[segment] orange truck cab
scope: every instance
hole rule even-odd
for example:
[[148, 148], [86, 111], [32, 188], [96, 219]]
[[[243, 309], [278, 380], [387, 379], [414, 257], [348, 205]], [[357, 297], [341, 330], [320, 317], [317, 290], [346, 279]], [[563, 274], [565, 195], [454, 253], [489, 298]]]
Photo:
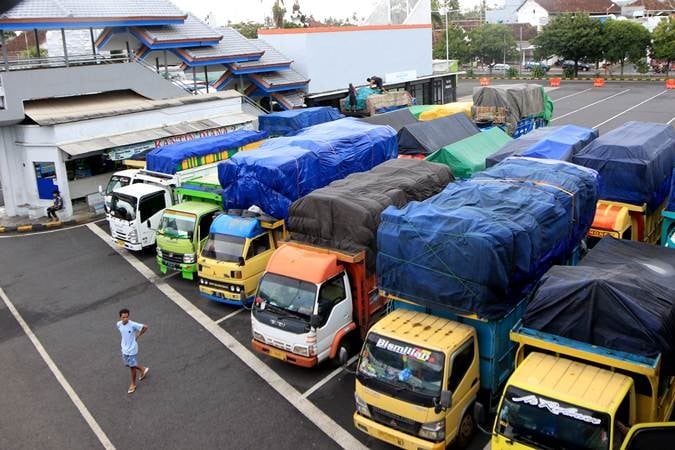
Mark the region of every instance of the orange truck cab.
[[588, 233], [590, 247], [600, 239], [607, 235], [617, 238], [658, 244], [660, 239], [661, 215], [665, 203], [654, 211], [648, 212], [646, 204], [638, 205], [604, 200], [600, 200], [597, 204], [594, 221]]
[[312, 367], [326, 360], [337, 359], [341, 364], [347, 361], [352, 338], [364, 338], [370, 325], [376, 321], [386, 302], [378, 293], [375, 284], [375, 275], [366, 273], [365, 252], [351, 254], [343, 251], [289, 241], [274, 252], [261, 279], [252, 309], [252, 347], [257, 351], [287, 362], [304, 367]]

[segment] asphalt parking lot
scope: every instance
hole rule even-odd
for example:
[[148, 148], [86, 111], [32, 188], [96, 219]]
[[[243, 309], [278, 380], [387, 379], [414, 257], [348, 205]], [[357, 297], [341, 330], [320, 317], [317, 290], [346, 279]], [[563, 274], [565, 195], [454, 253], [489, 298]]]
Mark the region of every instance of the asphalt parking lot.
[[[68, 448], [236, 448], [253, 449], [358, 448], [364, 446], [377, 449], [391, 448], [360, 433], [352, 426], [354, 376], [347, 370], [327, 364], [308, 371], [250, 351], [250, 321], [248, 312], [200, 298], [195, 282], [159, 273], [152, 251], [135, 254], [112, 247], [104, 221], [68, 229], [0, 238], [0, 355], [0, 376], [3, 381], [3, 400], [0, 404], [0, 449]], [[603, 134], [629, 120], [655, 121], [672, 124], [675, 119], [675, 90], [667, 91], [662, 83], [617, 82], [593, 89], [591, 81], [563, 82], [562, 87], [548, 91], [555, 104], [553, 125], [572, 124], [598, 128]], [[134, 395], [127, 395], [128, 373], [119, 356], [119, 335], [114, 326], [119, 308], [130, 307], [132, 319], [149, 324], [151, 330], [140, 339], [140, 363], [152, 368]], [[470, 95], [478, 81], [461, 81], [457, 96]], [[470, 448], [483, 449], [489, 438], [478, 434]]]

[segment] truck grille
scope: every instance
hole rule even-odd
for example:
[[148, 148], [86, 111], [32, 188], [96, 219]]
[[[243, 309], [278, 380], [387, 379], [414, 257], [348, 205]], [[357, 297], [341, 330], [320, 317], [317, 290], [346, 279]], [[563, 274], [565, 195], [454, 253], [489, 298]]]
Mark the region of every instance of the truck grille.
[[373, 420], [387, 426], [411, 435], [417, 435], [421, 425], [419, 423], [407, 418], [393, 414], [373, 406], [370, 406], [370, 408]]
[[162, 260], [166, 262], [179, 263], [183, 263], [183, 254], [166, 252], [162, 252]]

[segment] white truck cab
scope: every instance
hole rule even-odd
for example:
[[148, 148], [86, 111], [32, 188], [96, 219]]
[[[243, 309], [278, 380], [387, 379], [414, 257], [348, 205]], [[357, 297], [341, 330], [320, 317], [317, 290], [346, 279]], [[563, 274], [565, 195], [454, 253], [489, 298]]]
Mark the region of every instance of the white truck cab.
[[104, 190], [102, 186], [98, 187], [99, 192], [104, 198], [104, 203], [106, 214], [109, 213], [112, 194], [114, 190], [127, 186], [135, 182], [135, 176], [139, 173], [140, 169], [126, 169], [113, 173]]

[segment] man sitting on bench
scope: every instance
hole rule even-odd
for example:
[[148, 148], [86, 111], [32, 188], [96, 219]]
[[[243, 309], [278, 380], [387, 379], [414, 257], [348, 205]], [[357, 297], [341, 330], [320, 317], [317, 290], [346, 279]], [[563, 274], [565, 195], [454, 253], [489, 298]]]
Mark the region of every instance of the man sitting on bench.
[[63, 200], [58, 190], [53, 191], [53, 205], [47, 208], [47, 214], [50, 221], [52, 220], [56, 221], [60, 220], [55, 212], [63, 209]]

